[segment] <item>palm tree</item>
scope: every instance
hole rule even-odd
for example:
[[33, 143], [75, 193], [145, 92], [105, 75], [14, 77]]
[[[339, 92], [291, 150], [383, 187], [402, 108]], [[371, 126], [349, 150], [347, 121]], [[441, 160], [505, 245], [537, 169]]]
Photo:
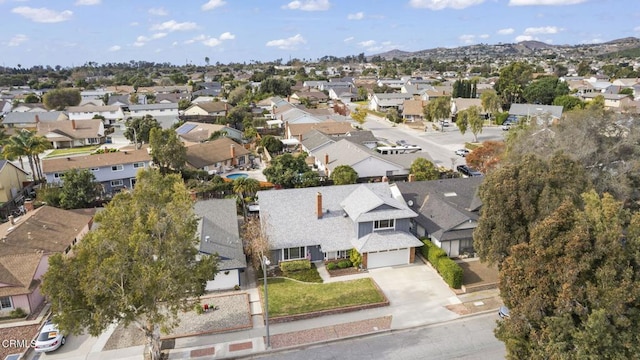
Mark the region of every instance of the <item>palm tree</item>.
[[245, 196], [251, 195], [256, 193], [260, 189], [260, 185], [259, 181], [251, 178], [236, 178], [233, 183], [233, 190], [240, 198], [243, 211], [243, 216], [246, 221], [246, 217], [247, 219], [245, 200]]
[[[21, 137], [21, 131], [12, 136], [8, 139], [3, 147], [2, 151], [3, 157], [7, 160], [14, 160], [17, 158], [19, 161], [21, 169], [24, 169], [24, 165], [22, 157], [27, 155], [23, 137]], [[32, 168], [32, 175], [36, 176], [33, 172], [33, 166]]]
[[41, 163], [39, 155], [51, 147], [50, 143], [44, 136], [36, 135], [35, 136], [35, 132], [33, 136], [29, 137], [28, 146], [31, 156], [33, 157], [38, 177], [39, 180], [44, 178], [42, 170]]
[[45, 150], [50, 146], [48, 141], [45, 137], [36, 135], [36, 131], [22, 130], [9, 138], [2, 151], [4, 158], [10, 160], [17, 158], [19, 159], [21, 167], [24, 168], [22, 157], [26, 156], [28, 159], [33, 179], [37, 181], [42, 178], [42, 170], [41, 170], [39, 154]]

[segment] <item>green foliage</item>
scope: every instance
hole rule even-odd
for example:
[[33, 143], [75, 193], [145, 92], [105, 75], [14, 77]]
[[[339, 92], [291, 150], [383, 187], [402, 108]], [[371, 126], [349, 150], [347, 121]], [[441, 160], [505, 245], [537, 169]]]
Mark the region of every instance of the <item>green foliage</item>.
[[189, 77], [185, 74], [180, 71], [175, 72], [168, 76], [174, 84], [178, 85], [182, 85], [186, 84], [189, 79]]
[[368, 113], [365, 107], [361, 106], [360, 106], [356, 108], [356, 110], [351, 113], [351, 118], [353, 118], [358, 124], [362, 125], [366, 121], [366, 117]]
[[306, 185], [316, 186], [318, 183], [313, 179], [317, 179], [317, 174], [305, 163], [306, 153], [294, 155], [287, 153], [274, 157], [270, 164], [263, 172], [269, 182], [283, 186], [284, 188], [307, 187]]
[[337, 269], [337, 263], [333, 262], [329, 262], [331, 263], [327, 263], [326, 268], [329, 270], [333, 270]]
[[502, 125], [507, 119], [509, 115], [509, 113], [505, 111], [506, 112], [500, 112], [496, 114], [496, 124], [498, 125]]
[[358, 178], [358, 174], [351, 166], [347, 165], [339, 165], [331, 172], [330, 177], [333, 181], [335, 185], [355, 184]]
[[310, 260], [306, 259], [300, 259], [302, 260], [283, 261], [279, 263], [279, 266], [282, 271], [286, 273], [287, 272], [292, 272], [300, 270], [304, 270], [311, 269], [311, 264]]
[[523, 92], [528, 83], [532, 80], [534, 69], [532, 65], [522, 62], [513, 62], [500, 70], [499, 80], [497, 82], [494, 87], [498, 95], [502, 101], [502, 108], [505, 109], [509, 107], [511, 103], [520, 103], [523, 99]]
[[470, 130], [474, 136], [474, 142], [477, 142], [477, 134], [482, 132], [484, 120], [480, 115], [480, 108], [477, 106], [472, 106], [467, 109], [460, 112], [457, 117], [456, 124], [460, 132], [464, 135], [467, 130]]
[[476, 98], [477, 92], [477, 80], [456, 80], [453, 85], [452, 98]]
[[292, 92], [291, 87], [293, 85], [290, 81], [285, 79], [268, 78], [264, 80], [260, 83], [259, 93], [266, 93], [285, 97], [291, 95]]
[[116, 148], [99, 148], [94, 151], [93, 154], [101, 154], [118, 152], [119, 150]]
[[435, 180], [440, 178], [440, 174], [438, 170], [432, 162], [424, 158], [420, 157], [420, 158], [415, 159], [411, 165], [410, 174], [415, 175], [415, 180], [418, 181], [431, 180]]
[[348, 268], [353, 266], [352, 262], [349, 260], [342, 260], [337, 263], [338, 268], [343, 269]]
[[88, 169], [72, 169], [64, 172], [63, 184], [60, 193], [60, 206], [65, 209], [76, 209], [89, 207], [96, 199], [100, 194], [100, 184], [96, 180], [94, 174]]
[[18, 307], [11, 311], [9, 315], [12, 318], [24, 318], [28, 315], [27, 314], [21, 307]]
[[360, 267], [360, 266], [362, 263], [362, 255], [354, 248], [355, 249], [351, 249], [349, 253], [349, 259], [351, 263], [352, 263], [354, 267]]
[[562, 106], [565, 112], [575, 109], [581, 109], [585, 106], [584, 102], [575, 96], [569, 95], [563, 95], [556, 97], [553, 101], [553, 105]]
[[450, 97], [438, 97], [429, 102], [424, 108], [424, 116], [427, 121], [438, 121], [450, 118], [451, 114], [451, 101]]
[[569, 87], [565, 81], [560, 81], [558, 77], [554, 76], [548, 76], [537, 79], [526, 86], [523, 92], [523, 97], [528, 103], [535, 104], [551, 105], [556, 97], [570, 94], [569, 93]]
[[38, 103], [40, 102], [40, 98], [36, 95], [32, 93], [29, 94], [24, 97], [24, 102], [27, 103]]
[[36, 196], [36, 200], [38, 201], [54, 207], [60, 207], [61, 191], [61, 187], [54, 184], [46, 184], [37, 190]]
[[138, 144], [149, 143], [150, 133], [151, 129], [156, 128], [161, 129], [161, 126], [157, 120], [151, 115], [148, 114], [141, 118], [131, 118], [126, 121], [126, 129], [124, 133], [125, 138], [133, 142], [138, 148]]
[[193, 299], [203, 294], [206, 284], [217, 272], [217, 257], [198, 254], [199, 239], [196, 235], [198, 220], [193, 212], [193, 203], [178, 174], [163, 176], [156, 170], [138, 171], [136, 186], [132, 191], [117, 194], [104, 210], [95, 216], [95, 221], [101, 225], [87, 234], [73, 249], [73, 257], [55, 253], [49, 259], [49, 268], [42, 278], [42, 292], [50, 302], [54, 320], [62, 331], [72, 334], [79, 334], [85, 331], [96, 337], [115, 322], [121, 322], [125, 327], [133, 323], [143, 331], [150, 347], [146, 350], [155, 360], [160, 358], [160, 331], [166, 332], [176, 326], [179, 312], [192, 309]]
[[45, 93], [43, 97], [43, 102], [47, 109], [52, 110], [63, 110], [69, 106], [76, 106], [80, 104], [81, 100], [81, 96], [80, 91], [76, 89], [66, 88], [57, 89], [51, 90]]
[[385, 112], [385, 117], [390, 121], [396, 124], [398, 123], [402, 123], [403, 120], [397, 108], [390, 108]]
[[495, 91], [484, 91], [480, 96], [482, 106], [485, 111], [492, 114], [499, 112], [501, 109], [501, 105], [499, 97]]
[[421, 239], [424, 245], [421, 249], [422, 254], [432, 265], [438, 272], [449, 286], [455, 289], [459, 289], [462, 285], [463, 275], [463, 270], [457, 263], [448, 257], [445, 251], [437, 246], [427, 239]]
[[178, 102], [178, 109], [181, 110], [185, 110], [191, 106], [192, 105], [191, 100], [187, 99], [180, 99]]
[[180, 171], [185, 167], [186, 159], [186, 149], [178, 137], [176, 132], [172, 129], [151, 128], [150, 133], [149, 142], [151, 149], [151, 156], [155, 165], [159, 167], [161, 173], [166, 174], [172, 171]]

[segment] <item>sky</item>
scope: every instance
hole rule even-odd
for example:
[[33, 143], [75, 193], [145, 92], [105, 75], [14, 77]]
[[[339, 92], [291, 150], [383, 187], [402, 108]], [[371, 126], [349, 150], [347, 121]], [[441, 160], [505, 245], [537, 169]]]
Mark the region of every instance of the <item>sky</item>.
[[640, 0], [186, 0], [182, 1], [172, 0], [0, 0], [0, 21], [3, 29], [0, 33], [0, 65], [8, 67], [55, 66], [76, 66], [91, 62], [99, 64], [114, 62], [146, 61], [161, 63], [205, 65], [205, 58], [209, 58], [210, 64], [235, 62], [244, 63], [297, 59], [314, 60], [323, 56], [374, 55], [390, 50], [416, 51], [441, 47], [455, 47], [480, 43], [491, 44], [536, 40], [552, 44], [577, 44], [598, 43], [631, 36], [640, 37]]

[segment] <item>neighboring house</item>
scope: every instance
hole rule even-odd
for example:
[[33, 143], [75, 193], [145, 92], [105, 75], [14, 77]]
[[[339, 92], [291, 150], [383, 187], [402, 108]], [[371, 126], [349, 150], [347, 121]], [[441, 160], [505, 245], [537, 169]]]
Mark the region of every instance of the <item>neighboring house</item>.
[[344, 103], [350, 103], [357, 100], [358, 93], [356, 89], [350, 86], [337, 86], [329, 88], [329, 98], [333, 100], [339, 100]]
[[523, 118], [527, 119], [536, 118], [538, 123], [541, 124], [545, 120], [552, 122], [559, 120], [562, 116], [563, 108], [562, 106], [550, 105], [528, 104], [517, 104], [513, 103], [509, 110], [509, 115], [517, 116], [519, 118]]
[[220, 290], [227, 290], [243, 284], [241, 275], [245, 270], [247, 265], [242, 243], [239, 234], [236, 199], [212, 199], [196, 202], [194, 206], [195, 214], [199, 217], [198, 234], [200, 238], [199, 252], [203, 254], [217, 255], [219, 259], [218, 267], [219, 271], [212, 280], [208, 281], [205, 290], [209, 291]]
[[11, 109], [12, 112], [47, 112], [48, 110], [44, 105], [43, 103], [20, 103]]
[[40, 291], [40, 284], [41, 278], [48, 268], [48, 260], [50, 255], [57, 253], [67, 254], [78, 241], [90, 230], [93, 216], [47, 206], [44, 206], [34, 210], [31, 202], [25, 202], [26, 214], [0, 225], [0, 235], [2, 239], [2, 245], [0, 249], [0, 316], [6, 316], [14, 309], [21, 308], [27, 313], [31, 313], [41, 305], [44, 299]]
[[95, 116], [100, 116], [104, 117], [104, 125], [111, 125], [116, 123], [117, 121], [125, 118], [125, 114], [120, 106], [97, 106], [88, 105], [84, 106], [67, 107], [68, 115], [70, 120], [87, 120], [94, 119]]
[[227, 133], [224, 137], [226, 137], [242, 141], [242, 131], [224, 125], [192, 122], [187, 121], [175, 130], [181, 141], [187, 146], [208, 141], [210, 136], [214, 133], [218, 131]]
[[298, 102], [301, 102], [303, 98], [308, 99], [311, 103], [316, 104], [322, 102], [326, 102], [328, 98], [327, 95], [320, 91], [313, 91], [307, 90], [305, 91], [298, 91], [291, 95], [289, 100], [294, 100]]
[[142, 118], [149, 115], [156, 119], [163, 129], [171, 128], [173, 125], [179, 122], [179, 112], [177, 103], [158, 103], [154, 104], [134, 105], [130, 105], [124, 109], [128, 111], [128, 115], [125, 111], [125, 114], [132, 118]]
[[451, 115], [453, 116], [460, 112], [468, 109], [473, 106], [479, 107], [480, 114], [484, 114], [484, 108], [482, 107], [482, 103], [481, 99], [477, 98], [455, 98], [450, 101], [452, 102], [451, 109]]
[[352, 124], [348, 122], [344, 122], [324, 121], [326, 122], [312, 123], [304, 123], [292, 124], [285, 122], [284, 137], [286, 139], [296, 139], [300, 142], [302, 142], [303, 133], [304, 134], [312, 130], [317, 130], [328, 135], [344, 135], [354, 130]]
[[7, 100], [4, 100], [0, 99], [0, 117], [10, 112], [12, 108], [12, 104], [11, 101]]
[[380, 112], [385, 112], [390, 109], [394, 108], [402, 111], [401, 107], [404, 101], [414, 99], [414, 97], [412, 94], [402, 93], [376, 93], [371, 96], [368, 106], [368, 109]]
[[190, 167], [209, 172], [210, 174], [228, 171], [236, 167], [244, 167], [250, 165], [249, 152], [243, 146], [228, 138], [221, 138], [216, 140], [192, 145], [187, 147], [186, 163]]
[[57, 121], [68, 120], [68, 116], [62, 111], [53, 111], [49, 112], [11, 112], [5, 115], [4, 119], [2, 120], [2, 124], [10, 128], [36, 128], [38, 122], [53, 122]]
[[409, 122], [424, 121], [424, 108], [429, 102], [422, 100], [408, 99], [410, 100], [405, 100], [402, 104], [402, 117], [405, 122]]
[[629, 95], [623, 94], [594, 93], [588, 93], [580, 95], [581, 100], [588, 102], [592, 101], [596, 97], [601, 95], [604, 99], [604, 108], [612, 110], [622, 110], [625, 106], [629, 104], [633, 101], [633, 97]]
[[82, 101], [93, 100], [103, 100], [105, 97], [105, 95], [111, 95], [111, 93], [103, 89], [98, 89], [94, 90], [84, 90], [80, 92], [81, 97]]
[[28, 173], [6, 160], [0, 160], [0, 203], [4, 203], [13, 199], [19, 195], [24, 186], [23, 185], [29, 181], [27, 177]]
[[410, 220], [418, 215], [405, 204], [399, 193], [393, 194], [387, 182], [267, 191], [259, 191], [258, 196], [260, 203], [260, 219], [266, 236], [269, 240], [271, 260], [275, 263], [306, 258], [315, 261], [348, 258], [351, 249], [356, 249], [362, 256], [364, 268], [375, 268], [409, 264], [414, 262], [415, 248], [423, 245], [410, 231]]
[[473, 245], [473, 231], [477, 227], [481, 202], [477, 194], [478, 188], [482, 181], [482, 177], [471, 177], [467, 178], [459, 178], [411, 182], [396, 182], [392, 186], [396, 187], [410, 208], [419, 214], [411, 220], [411, 232], [420, 238], [426, 237], [443, 250], [451, 257], [457, 257], [462, 255], [473, 256], [474, 252]]
[[206, 102], [194, 104], [189, 107], [185, 110], [184, 114], [188, 116], [227, 116], [228, 112], [234, 107], [225, 102], [217, 101], [215, 102]]
[[43, 136], [51, 142], [53, 149], [68, 148], [89, 145], [95, 145], [104, 143], [105, 139], [105, 130], [103, 122], [99, 119], [91, 120], [63, 120], [47, 122], [37, 122], [37, 131], [38, 135]]
[[87, 169], [91, 171], [102, 186], [105, 193], [111, 193], [119, 191], [126, 188], [133, 188], [135, 184], [137, 172], [141, 169], [146, 169], [150, 167], [151, 163], [151, 158], [147, 148], [143, 147], [142, 149], [134, 150], [122, 150], [115, 152], [60, 158], [46, 159], [42, 160], [42, 168], [48, 184], [57, 183], [61, 183], [64, 179], [64, 172], [71, 169]]

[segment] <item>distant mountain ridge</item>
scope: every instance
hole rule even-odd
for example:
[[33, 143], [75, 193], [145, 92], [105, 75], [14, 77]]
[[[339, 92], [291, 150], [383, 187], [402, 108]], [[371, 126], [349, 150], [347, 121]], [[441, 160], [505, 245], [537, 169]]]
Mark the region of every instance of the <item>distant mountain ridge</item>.
[[640, 39], [633, 37], [627, 37], [602, 43], [592, 44], [566, 45], [557, 45], [549, 44], [539, 41], [524, 41], [516, 43], [479, 44], [450, 48], [442, 47], [411, 52], [396, 49], [366, 57], [370, 59], [377, 56], [389, 60], [395, 58], [399, 59], [418, 58], [432, 58], [442, 60], [459, 60], [465, 58], [479, 59], [500, 58], [515, 58], [523, 56], [544, 57], [556, 56], [554, 57], [574, 58], [586, 56], [593, 57], [606, 56], [618, 52], [634, 49], [640, 49]]

